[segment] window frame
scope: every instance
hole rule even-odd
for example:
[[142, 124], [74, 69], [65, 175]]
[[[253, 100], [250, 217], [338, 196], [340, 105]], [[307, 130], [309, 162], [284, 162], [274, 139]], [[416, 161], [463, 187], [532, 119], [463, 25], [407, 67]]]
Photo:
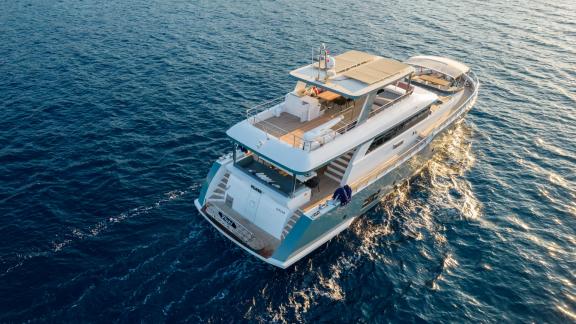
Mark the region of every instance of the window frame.
[[431, 115], [431, 105], [428, 106], [414, 114], [410, 117], [397, 124], [391, 128], [378, 135], [374, 137], [367, 150], [366, 155], [371, 153], [399, 135], [421, 122]]

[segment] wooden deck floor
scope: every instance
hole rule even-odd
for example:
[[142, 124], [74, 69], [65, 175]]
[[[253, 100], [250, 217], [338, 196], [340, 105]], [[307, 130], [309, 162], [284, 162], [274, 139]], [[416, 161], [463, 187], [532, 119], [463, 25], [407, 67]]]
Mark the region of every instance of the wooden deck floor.
[[334, 192], [339, 186], [338, 182], [324, 175], [319, 176], [319, 188], [313, 188], [312, 191], [311, 200], [307, 203], [300, 208], [306, 212], [313, 208], [319, 204], [331, 199]]
[[255, 124], [253, 125], [265, 131], [267, 131], [272, 135], [279, 137], [284, 136], [287, 132], [291, 132], [301, 127], [305, 123], [301, 122], [299, 118], [291, 114], [283, 112], [277, 117], [275, 116]]
[[275, 116], [254, 124], [258, 128], [266, 132], [295, 147], [301, 147], [303, 143], [303, 134], [331, 120], [340, 116], [343, 117], [341, 122], [331, 128], [335, 130], [354, 121], [358, 116], [360, 109], [353, 109], [344, 111], [339, 107], [332, 107], [334, 108], [327, 109], [323, 115], [310, 121], [301, 122], [299, 118], [289, 113], [283, 112], [277, 117]]
[[283, 112], [279, 117], [272, 117], [266, 120], [256, 123], [255, 126], [263, 130], [285, 142], [295, 147], [300, 147], [302, 144], [303, 135], [308, 131], [327, 122], [334, 117], [330, 115], [326, 114], [307, 122], [300, 122], [299, 118], [288, 113]]

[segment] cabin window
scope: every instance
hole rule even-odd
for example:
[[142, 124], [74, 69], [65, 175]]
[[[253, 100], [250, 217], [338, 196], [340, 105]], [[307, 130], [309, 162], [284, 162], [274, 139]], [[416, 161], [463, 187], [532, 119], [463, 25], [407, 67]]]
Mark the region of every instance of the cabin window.
[[[237, 161], [235, 167], [249, 175], [255, 179], [261, 184], [264, 184], [266, 188], [270, 188], [288, 196], [292, 194], [294, 190], [300, 189], [304, 184], [300, 181], [296, 180], [296, 188], [294, 188], [294, 176], [277, 166], [254, 154], [253, 154]], [[253, 190], [261, 194], [263, 191], [260, 185], [254, 184], [250, 186], [250, 190]]]
[[370, 204], [375, 200], [377, 199], [379, 194], [380, 194], [380, 190], [378, 190], [378, 191], [374, 193], [365, 199], [363, 203], [361, 208], [364, 208]]
[[373, 140], [370, 146], [367, 151], [367, 154], [374, 150], [386, 143], [393, 138], [402, 133], [406, 130], [412, 127], [420, 122], [430, 115], [430, 107], [428, 107], [411, 117], [407, 119], [398, 125], [378, 136]]

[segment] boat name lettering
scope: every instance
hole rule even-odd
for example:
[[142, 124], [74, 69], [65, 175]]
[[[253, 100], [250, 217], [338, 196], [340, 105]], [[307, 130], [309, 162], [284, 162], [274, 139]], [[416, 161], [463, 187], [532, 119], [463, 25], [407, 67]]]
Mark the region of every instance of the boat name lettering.
[[225, 215], [223, 213], [219, 212], [218, 213], [218, 214], [223, 221], [227, 223], [227, 224], [233, 228], [236, 228], [236, 225], [234, 221], [233, 221]]
[[261, 194], [262, 192], [262, 190], [258, 188], [253, 185], [251, 185], [251, 188]]

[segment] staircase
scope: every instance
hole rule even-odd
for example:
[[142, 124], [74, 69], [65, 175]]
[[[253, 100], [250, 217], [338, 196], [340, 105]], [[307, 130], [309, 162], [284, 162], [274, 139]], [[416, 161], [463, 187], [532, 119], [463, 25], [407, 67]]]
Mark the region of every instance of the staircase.
[[293, 227], [294, 225], [303, 214], [302, 213], [300, 210], [296, 210], [289, 219], [285, 226], [284, 227], [281, 237], [281, 240], [283, 240]]
[[229, 179], [230, 173], [226, 173], [222, 178], [216, 189], [213, 192], [209, 199], [209, 200], [214, 201], [224, 201], [225, 197], [226, 187]]
[[350, 161], [354, 153], [354, 150], [351, 150], [330, 163], [325, 173], [326, 176], [335, 181], [339, 183], [343, 178]]

